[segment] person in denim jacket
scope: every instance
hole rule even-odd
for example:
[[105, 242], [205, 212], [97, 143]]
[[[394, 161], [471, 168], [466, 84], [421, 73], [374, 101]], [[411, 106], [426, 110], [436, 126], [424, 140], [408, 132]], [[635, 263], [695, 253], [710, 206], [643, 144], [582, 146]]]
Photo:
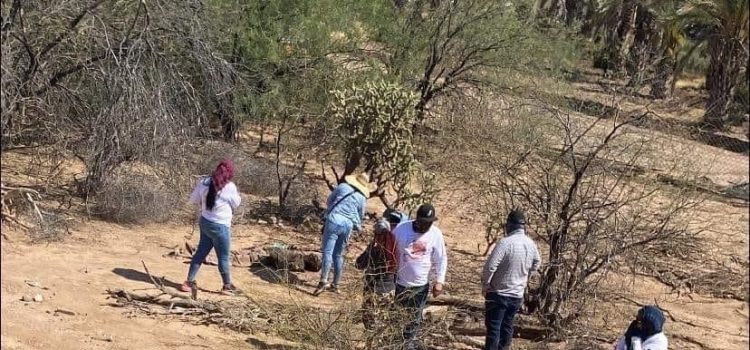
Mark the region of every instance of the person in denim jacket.
[[[350, 236], [353, 230], [361, 231], [362, 222], [364, 218], [366, 202], [369, 195], [369, 178], [365, 173], [355, 176], [346, 176], [345, 181], [337, 186], [327, 199], [327, 208], [324, 218], [324, 227], [321, 247], [322, 255], [322, 264], [320, 281], [314, 293], [317, 296], [330, 287], [333, 292], [338, 293], [338, 289], [343, 272], [344, 261], [343, 256]], [[334, 271], [333, 285], [329, 285], [328, 277], [332, 264]]]

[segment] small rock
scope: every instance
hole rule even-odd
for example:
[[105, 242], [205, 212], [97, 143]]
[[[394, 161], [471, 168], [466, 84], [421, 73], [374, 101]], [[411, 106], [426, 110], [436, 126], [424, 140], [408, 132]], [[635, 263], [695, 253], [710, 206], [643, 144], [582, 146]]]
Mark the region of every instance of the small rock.
[[434, 320], [444, 318], [448, 313], [448, 307], [446, 306], [437, 306], [434, 305], [426, 307], [423, 311], [423, 315], [425, 318]]
[[286, 226], [282, 223], [278, 223], [278, 227], [280, 228], [284, 228]]
[[274, 216], [270, 217], [270, 220], [269, 220], [271, 224], [276, 225], [278, 223], [278, 219]]
[[259, 219], [258, 221], [257, 219], [257, 223], [261, 225], [265, 225], [269, 223], [268, 222], [264, 220]]
[[33, 301], [33, 297], [29, 295], [24, 295], [21, 299], [22, 301], [27, 302], [31, 302]]
[[37, 294], [33, 297], [33, 301], [36, 302], [43, 302], [44, 300], [44, 298], [42, 294]]

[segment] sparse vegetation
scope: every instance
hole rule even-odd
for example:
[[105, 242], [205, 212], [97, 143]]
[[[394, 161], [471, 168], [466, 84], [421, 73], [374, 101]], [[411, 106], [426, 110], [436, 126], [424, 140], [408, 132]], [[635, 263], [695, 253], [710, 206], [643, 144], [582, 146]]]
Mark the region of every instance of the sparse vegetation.
[[[377, 187], [371, 194], [387, 206], [409, 211], [423, 202], [435, 202], [450, 251], [448, 293], [429, 311], [422, 338], [433, 348], [481, 347], [473, 337], [483, 333], [478, 275], [483, 256], [502, 235], [508, 209], [520, 206], [526, 210], [532, 235], [542, 251], [543, 269], [527, 294], [518, 333], [527, 348], [552, 348], [551, 341], [566, 340], [569, 348], [594, 348], [621, 331], [624, 318], [607, 307], [669, 294], [669, 303], [699, 296], [690, 303], [748, 301], [748, 252], [738, 246], [747, 242], [746, 219], [735, 206], [747, 206], [749, 130], [747, 70], [748, 48], [748, 1], [692, 0], [656, 1], [639, 0], [533, 1], [458, 0], [448, 1], [273, 0], [37, 1], [3, 0], [1, 29], [2, 228], [20, 229], [34, 242], [56, 242], [71, 234], [79, 216], [128, 225], [174, 223], [199, 175], [209, 175], [220, 160], [231, 157], [243, 204], [236, 214], [233, 240], [259, 236], [269, 240], [288, 239], [311, 250], [318, 246], [317, 227], [325, 191], [356, 172], [367, 172]], [[120, 290], [109, 291], [121, 306], [134, 304], [138, 310], [220, 325], [241, 333], [265, 333], [307, 349], [396, 349], [404, 318], [396, 309], [385, 312], [391, 322], [370, 331], [360, 327], [360, 284], [347, 275], [341, 302], [313, 304], [305, 295], [306, 277], [282, 270], [285, 290], [273, 290], [274, 300], [188, 301], [148, 274], [160, 296]], [[353, 250], [370, 236], [367, 222], [364, 233], [352, 239]], [[249, 289], [267, 299], [265, 285], [250, 284]], [[676, 348], [709, 341], [677, 339]], [[745, 306], [741, 309], [718, 312], [747, 318]], [[176, 235], [164, 235], [161, 242], [175, 243]], [[683, 336], [698, 327], [674, 329]]]
[[130, 173], [122, 173], [110, 176], [102, 189], [92, 199], [94, 203], [91, 209], [92, 214], [103, 219], [124, 224], [135, 224], [158, 223], [167, 221], [178, 207], [169, 204], [175, 197], [174, 192], [165, 186], [158, 176], [132, 172]]

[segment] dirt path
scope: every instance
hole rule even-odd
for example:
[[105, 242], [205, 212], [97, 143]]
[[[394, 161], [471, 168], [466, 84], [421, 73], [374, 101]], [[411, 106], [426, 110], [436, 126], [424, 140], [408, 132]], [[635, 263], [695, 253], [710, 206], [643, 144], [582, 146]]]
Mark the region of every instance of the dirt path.
[[[259, 337], [248, 343], [248, 336], [211, 326], [195, 325], [175, 318], [151, 317], [142, 314], [132, 317], [129, 310], [107, 306], [106, 288], [150, 289], [151, 285], [139, 261], [144, 260], [155, 275], [165, 276], [168, 284], [180, 283], [188, 267], [183, 261], [162, 257], [172, 246], [185, 242], [183, 236], [191, 229], [187, 227], [147, 228], [130, 229], [102, 223], [90, 223], [63, 243], [42, 245], [2, 242], [2, 327], [3, 349], [166, 349], [218, 349], [255, 348], [266, 341]], [[233, 269], [235, 282], [254, 295], [288, 293], [286, 288], [268, 283], [245, 269]], [[210, 290], [219, 290], [220, 279], [215, 266], [205, 266], [198, 275], [203, 287]], [[44, 295], [44, 302], [21, 302], [22, 295]], [[243, 246], [251, 244], [252, 240], [237, 237], [235, 244]], [[76, 312], [74, 316], [56, 313], [57, 308]], [[44, 289], [30, 286], [25, 281], [38, 281]], [[243, 236], [243, 228], [235, 228], [235, 236]], [[200, 297], [214, 297], [207, 292]]]

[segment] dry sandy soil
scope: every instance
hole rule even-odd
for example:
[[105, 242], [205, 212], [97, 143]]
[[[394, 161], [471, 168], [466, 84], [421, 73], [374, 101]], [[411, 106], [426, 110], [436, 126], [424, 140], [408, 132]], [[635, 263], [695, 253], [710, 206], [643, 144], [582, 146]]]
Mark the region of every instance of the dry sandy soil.
[[[23, 232], [3, 228], [1, 274], [2, 349], [155, 349], [285, 349], [284, 341], [260, 334], [244, 334], [210, 325], [201, 325], [177, 316], [153, 316], [128, 308], [109, 306], [106, 289], [150, 290], [152, 286], [141, 265], [143, 260], [155, 276], [164, 276], [168, 286], [176, 286], [184, 279], [187, 269], [184, 260], [165, 256], [173, 247], [183, 245], [192, 228], [188, 225], [169, 224], [128, 227], [92, 220], [81, 220], [61, 242], [31, 243]], [[746, 302], [675, 291], [650, 277], [624, 276], [615, 277], [608, 288], [620, 290], [636, 303], [652, 303], [656, 301], [672, 315], [665, 329], [675, 349], [748, 349], [748, 306]], [[449, 264], [479, 266], [483, 260], [477, 251], [477, 242], [484, 242], [483, 224], [472, 220], [476, 213], [457, 199], [444, 196], [436, 207], [443, 214], [439, 224], [445, 233], [449, 252]], [[725, 258], [732, 255], [746, 261], [748, 254], [748, 210], [746, 205], [733, 205], [719, 201], [709, 203], [712, 213], [722, 213], [711, 219], [711, 230], [703, 234], [707, 254]], [[325, 308], [346, 300], [349, 296], [326, 293], [319, 298], [267, 281], [263, 274], [244, 268], [233, 268], [233, 279], [252, 297], [313, 305]], [[319, 245], [317, 235], [303, 234], [286, 227], [255, 224], [242, 224], [233, 226], [233, 245], [237, 249], [279, 240], [308, 247]], [[597, 337], [612, 341], [621, 333], [638, 308], [634, 303], [613, 301], [601, 305], [592, 323], [600, 324]], [[3, 182], [14, 179], [23, 184], [28, 165], [11, 154], [3, 154]], [[726, 160], [732, 178], [747, 178], [747, 157], [716, 149]], [[199, 276], [200, 285], [209, 290], [219, 290], [220, 279], [215, 266], [204, 266]], [[453, 294], [478, 292], [478, 285], [462, 286], [452, 283], [449, 274], [447, 292]], [[304, 289], [311, 291], [317, 279], [315, 272], [298, 274]], [[355, 285], [360, 275], [349, 265], [344, 284]], [[361, 250], [363, 242], [355, 242], [348, 253], [350, 261]], [[23, 302], [22, 296], [43, 295], [43, 302]], [[716, 168], [710, 177], [717, 181], [727, 169]], [[208, 291], [200, 295], [207, 298], [231, 298]], [[518, 341], [519, 348], [531, 348], [531, 343]], [[72, 311], [73, 315], [55, 311], [60, 309]], [[570, 344], [562, 343], [553, 348], [565, 348]], [[188, 240], [196, 243], [197, 234]]]
[[[109, 288], [148, 289], [152, 286], [140, 265], [142, 259], [156, 276], [165, 276], [169, 284], [181, 283], [188, 267], [182, 260], [163, 256], [171, 247], [183, 244], [192, 227], [163, 225], [132, 228], [92, 221], [83, 224], [61, 243], [33, 244], [17, 242], [21, 235], [10, 232], [9, 240], [2, 241], [2, 349], [194, 349], [277, 348], [265, 344], [284, 343], [261, 335], [249, 336], [213, 326], [197, 325], [180, 319], [134, 313], [132, 309], [109, 307], [105, 291]], [[678, 296], [663, 285], [651, 279], [638, 277], [634, 282], [624, 276], [619, 287], [628, 291], [635, 284], [631, 298], [642, 303], [656, 300], [680, 322], [668, 322], [667, 331], [682, 349], [701, 349], [696, 343], [703, 343], [714, 349], [743, 349], [748, 347], [748, 308], [744, 302], [703, 297], [698, 295]], [[325, 294], [319, 299], [267, 281], [247, 269], [235, 268], [233, 274], [237, 284], [256, 297], [270, 296], [323, 306], [340, 301], [346, 296]], [[481, 230], [469, 230], [458, 220], [445, 220], [442, 224], [446, 233], [452, 262], [465, 258], [459, 251], [476, 251], [476, 241], [481, 240]], [[276, 239], [293, 240], [294, 233], [274, 226], [241, 225], [234, 228], [234, 247], [246, 247]], [[603, 306], [603, 319], [609, 319], [611, 332], [621, 328], [636, 309], [635, 305], [611, 304]], [[202, 287], [215, 290], [221, 285], [215, 266], [204, 266], [199, 276]], [[317, 276], [313, 272], [298, 275], [311, 291]], [[747, 232], [727, 233], [726, 239], [747, 243]], [[746, 209], [738, 209], [734, 216], [737, 223], [748, 223]], [[44, 295], [44, 302], [22, 302], [22, 295]], [[351, 266], [345, 280], [350, 283], [358, 278]], [[57, 308], [73, 311], [75, 315], [56, 313]], [[352, 258], [360, 249], [354, 246], [348, 254]], [[42, 288], [30, 286], [26, 281], [37, 281]], [[204, 293], [209, 298], [228, 298]], [[303, 245], [311, 239], [296, 240]]]

